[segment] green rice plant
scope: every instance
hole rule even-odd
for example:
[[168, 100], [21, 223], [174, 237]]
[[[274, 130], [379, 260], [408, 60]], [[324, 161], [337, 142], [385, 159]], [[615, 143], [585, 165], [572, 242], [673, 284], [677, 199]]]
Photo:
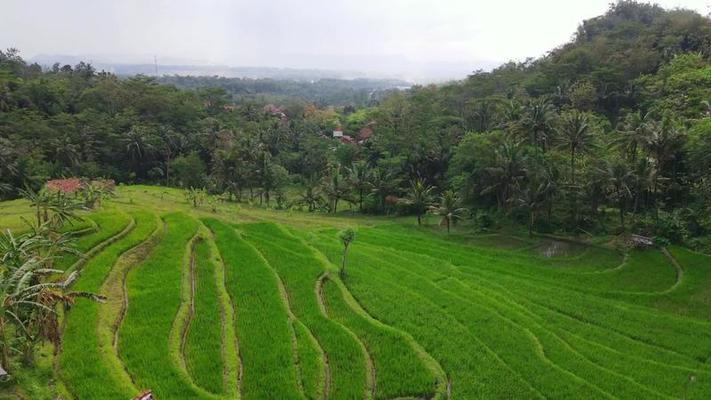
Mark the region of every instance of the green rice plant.
[[[604, 332], [593, 341], [585, 339], [577, 334], [570, 332], [570, 327], [575, 321], [554, 322], [555, 315], [544, 315], [537, 309], [508, 291], [498, 293], [483, 286], [463, 285], [467, 288], [462, 292], [475, 296], [481, 295], [479, 302], [489, 302], [494, 308], [504, 303], [510, 304], [515, 311], [506, 313], [510, 315], [514, 313], [525, 314], [536, 325], [540, 338], [554, 336], [561, 346], [544, 346], [548, 349], [568, 348], [584, 358], [587, 363], [593, 363], [598, 371], [589, 371], [581, 370], [581, 364], [573, 365], [568, 368], [577, 368], [579, 374], [584, 374], [588, 380], [597, 381], [599, 386], [610, 386], [617, 396], [634, 398], [645, 392], [645, 398], [669, 396], [680, 396], [687, 391], [690, 398], [703, 398], [697, 394], [709, 392], [709, 372], [691, 368], [675, 366], [672, 360], [656, 360], [660, 351], [648, 352], [637, 350], [628, 355], [629, 347], [623, 350], [616, 350], [611, 347], [611, 332]], [[686, 385], [690, 376], [694, 377], [695, 384], [693, 390], [687, 390]], [[568, 359], [564, 358], [558, 363], [571, 365]], [[583, 327], [586, 334], [590, 331], [589, 327]], [[555, 355], [555, 351], [549, 351], [549, 354]], [[620, 396], [627, 391], [627, 396]]]
[[[66, 329], [64, 329], [62, 351], [59, 358], [60, 374], [68, 388], [76, 398], [106, 399], [129, 398], [136, 394], [137, 390], [122, 370], [118, 370], [107, 358], [115, 357], [112, 348], [102, 348], [97, 339], [96, 326], [101, 305], [93, 302], [77, 302], [66, 315]], [[138, 211], [130, 214], [136, 223], [135, 228], [123, 238], [107, 247], [89, 260], [83, 269], [80, 277], [74, 285], [74, 289], [82, 291], [98, 292], [109, 271], [123, 253], [143, 242], [156, 227], [156, 219], [150, 212]]]
[[215, 272], [216, 267], [207, 242], [199, 239], [194, 246], [194, 251], [191, 266], [192, 271], [191, 282], [193, 286], [192, 301], [193, 311], [186, 335], [184, 346], [184, 354], [187, 367], [195, 383], [210, 392], [218, 394], [225, 392], [223, 375], [224, 367], [224, 361], [222, 355], [222, 313]]
[[127, 369], [138, 387], [151, 389], [158, 398], [172, 399], [176, 398], [211, 399], [218, 398], [195, 386], [176, 359], [171, 338], [175, 337], [176, 322], [176, 316], [181, 306], [181, 293], [182, 277], [188, 265], [184, 256], [188, 254], [188, 245], [196, 233], [198, 226], [197, 221], [181, 213], [171, 213], [163, 217], [167, 227], [167, 231], [161, 243], [155, 247], [149, 257], [130, 271], [127, 277], [128, 299], [128, 308], [119, 333], [118, 349]]
[[[399, 265], [408, 265], [407, 270], [398, 272], [404, 275], [409, 274], [426, 279], [446, 293], [453, 295], [457, 301], [466, 305], [468, 309], [474, 310], [479, 316], [505, 320], [509, 323], [529, 332], [537, 344], [545, 350], [543, 355], [550, 368], [564, 370], [570, 381], [582, 381], [582, 385], [591, 384], [599, 390], [597, 394], [612, 393], [621, 398], [634, 398], [643, 392], [647, 398], [663, 398], [664, 396], [657, 390], [637, 382], [616, 371], [611, 370], [592, 361], [575, 350], [555, 332], [544, 326], [544, 322], [524, 308], [507, 298], [488, 291], [480, 286], [471, 285], [454, 278], [452, 273], [442, 274], [431, 268], [431, 264], [439, 261], [412, 254], [407, 256], [394, 255], [392, 270], [397, 270]], [[558, 381], [553, 389], [549, 387], [552, 379], [541, 383], [542, 392], [555, 397], [555, 390], [562, 385]], [[575, 392], [567, 396], [574, 395], [579, 396], [585, 394]]]
[[513, 275], [543, 284], [552, 285], [593, 293], [611, 292], [621, 294], [659, 293], [673, 286], [676, 280], [676, 271], [659, 251], [636, 251], [631, 254], [640, 261], [628, 260], [624, 268], [613, 270], [608, 273], [592, 274], [573, 274], [565, 273], [559, 269], [541, 268], [536, 266], [543, 262], [541, 258], [502, 249], [486, 249], [474, 248], [442, 239], [434, 235], [414, 231], [411, 236], [385, 232], [379, 229], [363, 229], [360, 235], [360, 241], [417, 253], [426, 247], [428, 255], [459, 265], [466, 265], [474, 261], [485, 265], [487, 270]]
[[235, 310], [227, 289], [225, 264], [220, 256], [220, 253], [214, 240], [214, 235], [203, 223], [200, 229], [200, 233], [206, 240], [214, 267], [214, 275], [221, 313], [221, 354], [224, 365], [223, 384], [225, 397], [230, 398], [238, 398], [241, 384], [242, 368], [238, 341], [235, 324]]
[[[480, 281], [485, 273], [490, 276], [490, 281], [515, 286], [527, 286], [520, 293], [530, 299], [534, 293], [537, 300], [544, 303], [549, 310], [562, 316], [571, 315], [575, 317], [570, 319], [586, 326], [582, 334], [598, 330], [607, 331], [607, 337], [611, 336], [620, 342], [621, 349], [629, 348], [631, 342], [637, 339], [636, 347], [657, 349], [654, 353], [662, 354], [665, 358], [682, 359], [684, 363], [698, 364], [698, 360], [704, 360], [708, 351], [708, 329], [704, 328], [705, 324], [693, 320], [655, 313], [652, 309], [638, 307], [617, 301], [610, 301], [572, 291], [549, 287], [520, 280], [514, 284], [506, 283], [517, 279], [510, 276], [498, 274], [489, 274], [483, 265], [466, 270], [471, 273], [476, 272], [475, 280]], [[477, 262], [472, 258], [470, 265]], [[569, 321], [567, 325], [577, 326]], [[537, 292], [546, 292], [538, 296]], [[545, 320], [550, 324], [550, 317]]]
[[307, 399], [314, 400], [323, 398], [323, 387], [325, 367], [323, 362], [324, 356], [322, 351], [318, 343], [306, 326], [298, 320], [294, 319], [291, 324], [296, 342], [296, 351], [298, 362], [298, 369], [302, 391]]
[[683, 277], [679, 286], [676, 290], [660, 298], [647, 299], [644, 304], [670, 313], [690, 316], [706, 320], [711, 320], [711, 276], [711, 256], [699, 253], [677, 246], [670, 246], [668, 250], [670, 254], [683, 267]]
[[372, 358], [375, 370], [376, 390], [375, 399], [388, 399], [402, 397], [430, 398], [434, 395], [435, 377], [427, 368], [416, 352], [407, 342], [404, 336], [395, 330], [386, 327], [353, 310], [354, 305], [349, 305], [340, 286], [334, 280], [326, 280], [323, 286], [323, 295], [325, 299], [329, 316], [350, 329], [362, 340]]
[[279, 275], [285, 286], [292, 312], [313, 334], [325, 353], [328, 361], [328, 397], [332, 399], [350, 399], [361, 398], [367, 393], [367, 375], [366, 360], [361, 345], [350, 332], [341, 325], [327, 318], [322, 311], [316, 291], [316, 282], [325, 271], [325, 266], [312, 251], [298, 240], [281, 229], [277, 225], [264, 223], [240, 226], [241, 230], [246, 234], [245, 238], [255, 246]]
[[214, 233], [215, 241], [225, 266], [225, 278], [226, 288], [235, 309], [235, 321], [242, 367], [241, 393], [243, 400], [268, 398], [302, 399], [298, 384], [287, 308], [280, 295], [277, 279], [264, 260], [254, 248], [240, 237], [232, 227], [215, 219], [203, 219], [204, 224]]
[[[561, 369], [551, 367], [551, 363], [537, 351], [537, 338], [528, 330], [476, 304], [468, 303], [454, 295], [438, 288], [434, 284], [419, 278], [407, 270], [413, 266], [392, 260], [398, 256], [386, 251], [370, 253], [369, 249], [359, 248], [353, 250], [352, 257], [361, 259], [356, 268], [367, 269], [365, 274], [372, 275], [375, 269], [382, 276], [391, 275], [387, 280], [394, 282], [404, 288], [420, 294], [439, 306], [454, 318], [510, 368], [521, 374], [538, 393], [546, 393], [546, 396], [569, 398], [575, 394], [588, 398], [600, 397], [601, 393], [581, 379], [573, 379]], [[399, 265], [408, 265], [406, 268]]]
[[[431, 300], [425, 297], [423, 293], [398, 285], [399, 280], [393, 280], [385, 274], [377, 260], [363, 258], [362, 251], [356, 245], [350, 257], [354, 266], [352, 273], [348, 278], [348, 286], [365, 310], [375, 318], [386, 324], [410, 333], [418, 343], [422, 345], [426, 351], [439, 361], [451, 381], [451, 391], [458, 398], [544, 398], [541, 394], [532, 387], [521, 374], [513, 370], [493, 351], [474, 335], [473, 331], [453, 315]], [[315, 246], [333, 262], [340, 258], [340, 248], [332, 234], [315, 237], [310, 243]]]
[[[518, 269], [513, 267], [508, 258], [492, 259], [481, 257], [467, 256], [467, 252], [457, 250], [457, 246], [450, 246], [448, 254], [438, 248], [439, 244], [429, 245], [423, 242], [415, 246], [403, 242], [387, 243], [388, 239], [380, 236], [378, 243], [407, 249], [403, 251], [430, 255], [439, 260], [451, 261], [474, 279], [480, 276], [488, 276], [491, 280], [512, 285], [513, 289], [522, 290], [529, 299], [539, 301], [559, 312], [566, 313], [589, 323], [596, 323], [623, 332], [629, 336], [643, 337], [645, 341], [659, 345], [665, 348], [679, 347], [692, 358], [707, 358], [710, 350], [706, 340], [699, 341], [699, 335], [706, 337], [705, 323], [669, 315], [659, 314], [653, 309], [636, 306], [628, 302], [623, 303], [600, 297], [598, 289], [592, 291], [564, 284], [569, 275], [558, 274], [557, 281], [551, 281], [517, 273]], [[644, 255], [643, 260], [663, 265], [670, 269], [668, 261], [656, 252], [632, 252], [630, 259]], [[604, 283], [597, 281], [597, 287], [609, 287], [609, 276]], [[594, 286], [598, 274], [589, 275], [590, 285]], [[644, 274], [644, 262], [639, 262], [639, 267], [634, 269]], [[650, 265], [646, 268], [653, 274], [655, 266]], [[362, 234], [362, 240], [367, 241], [367, 235]], [[648, 278], [644, 276], [640, 280]]]
[[123, 212], [115, 210], [109, 211], [102, 211], [86, 216], [93, 221], [98, 226], [98, 230], [92, 233], [79, 236], [76, 241], [75, 247], [82, 255], [67, 255], [55, 261], [54, 268], [66, 271], [94, 248], [114, 237], [118, 235], [128, 227], [131, 222], [131, 218]]

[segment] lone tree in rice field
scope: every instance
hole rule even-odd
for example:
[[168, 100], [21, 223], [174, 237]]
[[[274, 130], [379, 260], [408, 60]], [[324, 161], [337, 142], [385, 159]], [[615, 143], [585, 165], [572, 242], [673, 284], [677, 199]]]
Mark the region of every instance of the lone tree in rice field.
[[442, 217], [440, 224], [444, 223], [446, 226], [448, 235], [450, 232], [450, 227], [453, 222], [463, 217], [468, 213], [468, 209], [460, 207], [461, 201], [457, 194], [451, 190], [447, 190], [441, 195], [439, 203], [429, 207], [430, 212], [434, 214]]
[[350, 244], [352, 243], [355, 238], [355, 231], [351, 228], [347, 228], [338, 232], [338, 237], [343, 245], [342, 262], [341, 266], [340, 271], [341, 278], [344, 278], [346, 273], [345, 271], [346, 263], [347, 252]]
[[428, 185], [421, 179], [416, 179], [410, 183], [410, 189], [406, 197], [400, 200], [401, 203], [410, 206], [416, 212], [418, 225], [419, 227], [421, 224], [421, 218], [427, 211], [433, 200], [433, 194], [434, 186]]

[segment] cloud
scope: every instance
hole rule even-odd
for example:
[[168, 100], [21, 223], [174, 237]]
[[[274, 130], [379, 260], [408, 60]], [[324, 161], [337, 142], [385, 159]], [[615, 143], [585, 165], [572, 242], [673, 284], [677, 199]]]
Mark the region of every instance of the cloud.
[[[39, 54], [89, 54], [107, 57], [121, 57], [151, 62], [154, 54], [161, 59], [179, 59], [219, 64], [351, 69], [390, 72], [435, 69], [438, 64], [463, 73], [512, 59], [540, 56], [546, 51], [568, 40], [582, 20], [601, 14], [607, 9], [610, 0], [588, 0], [580, 2], [561, 0], [518, 1], [442, 0], [273, 0], [269, 1], [219, 0], [85, 0], [45, 1], [4, 0], [0, 23], [0, 47], [17, 47], [27, 57]], [[666, 7], [684, 6], [707, 14], [707, 0], [670, 0], [659, 2]]]

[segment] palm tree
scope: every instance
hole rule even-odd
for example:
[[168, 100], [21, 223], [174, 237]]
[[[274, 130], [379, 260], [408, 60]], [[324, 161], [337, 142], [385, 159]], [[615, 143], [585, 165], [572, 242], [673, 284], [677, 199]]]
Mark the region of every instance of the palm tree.
[[430, 212], [441, 217], [441, 223], [444, 222], [446, 226], [448, 235], [450, 232], [450, 226], [458, 219], [462, 218], [468, 213], [468, 209], [459, 206], [461, 202], [458, 195], [450, 189], [441, 194], [439, 203], [428, 208]]
[[587, 152], [595, 147], [595, 131], [588, 113], [582, 112], [575, 110], [562, 116], [560, 126], [558, 130], [558, 141], [561, 147], [565, 148], [569, 151], [570, 157], [570, 168], [571, 172], [570, 181], [574, 186], [576, 181], [575, 168], [576, 155]]
[[411, 206], [414, 210], [417, 216], [418, 226], [421, 226], [421, 218], [427, 211], [432, 202], [433, 197], [432, 193], [434, 189], [434, 186], [428, 185], [423, 180], [419, 178], [411, 182], [409, 191], [406, 198], [399, 200], [404, 204]]
[[526, 187], [518, 192], [517, 202], [527, 210], [529, 214], [528, 232], [531, 237], [533, 234], [533, 228], [537, 213], [541, 208], [547, 204], [550, 198], [550, 194], [555, 190], [555, 182], [552, 178], [547, 170], [542, 166], [534, 166], [528, 170]]
[[68, 135], [66, 135], [53, 141], [52, 148], [54, 149], [55, 159], [61, 161], [64, 166], [71, 170], [81, 162], [81, 151], [80, 146], [74, 143], [72, 138]]
[[627, 200], [631, 197], [632, 193], [631, 188], [634, 183], [634, 174], [626, 163], [621, 160], [616, 160], [611, 162], [606, 162], [604, 173], [607, 178], [607, 185], [609, 189], [618, 202], [620, 222], [623, 231], [625, 228], [624, 216], [626, 209]]
[[577, 194], [579, 190], [576, 185], [576, 155], [590, 151], [595, 145], [595, 132], [591, 122], [589, 114], [575, 110], [571, 112], [564, 114], [561, 119], [561, 123], [559, 129], [558, 141], [560, 146], [568, 151], [570, 155], [570, 162], [571, 204], [573, 223], [577, 226], [578, 217], [577, 202]]
[[371, 181], [371, 193], [377, 197], [380, 210], [385, 210], [385, 205], [386, 197], [395, 194], [397, 191], [400, 181], [392, 171], [381, 168], [375, 168], [372, 174]]
[[512, 133], [513, 133], [520, 128], [519, 124], [523, 117], [524, 113], [524, 109], [520, 102], [515, 99], [510, 100], [510, 101], [503, 103], [501, 123], [499, 124], [499, 128], [504, 129]]
[[642, 114], [639, 112], [627, 114], [617, 129], [621, 136], [613, 142], [625, 152], [628, 160], [632, 162], [636, 161], [638, 149], [642, 147], [647, 140], [649, 134], [648, 125], [651, 119], [651, 114]]
[[323, 197], [321, 193], [320, 189], [318, 185], [318, 179], [314, 177], [311, 177], [304, 181], [304, 191], [299, 196], [298, 204], [305, 205], [308, 207], [308, 211], [311, 212], [315, 211], [323, 202]]
[[338, 208], [338, 204], [339, 200], [348, 198], [348, 190], [340, 171], [340, 166], [336, 166], [331, 169], [331, 173], [324, 178], [322, 189], [331, 202], [332, 208], [332, 212], [336, 212]]
[[663, 175], [667, 163], [675, 159], [682, 146], [685, 133], [678, 125], [666, 117], [663, 121], [654, 121], [647, 124], [649, 133], [644, 142], [644, 147], [650, 155], [655, 161], [654, 170], [652, 192], [653, 193], [656, 215], [658, 215], [658, 203], [656, 199], [659, 188], [659, 178]]
[[156, 151], [156, 138], [151, 130], [144, 126], [138, 125], [134, 125], [125, 135], [123, 139], [125, 149], [128, 156], [134, 165], [134, 171], [137, 175], [139, 171], [138, 165], [147, 157]]
[[478, 132], [484, 132], [490, 129], [499, 110], [500, 99], [484, 98], [480, 99], [476, 99], [472, 101], [472, 115], [477, 123], [474, 129]]
[[347, 169], [347, 179], [353, 190], [357, 192], [358, 195], [359, 211], [362, 212], [364, 199], [366, 192], [370, 186], [371, 172], [366, 161], [359, 161], [354, 163], [353, 163], [351, 167]]
[[523, 133], [527, 134], [529, 142], [532, 146], [535, 146], [545, 152], [549, 143], [552, 138], [551, 136], [554, 131], [554, 123], [556, 115], [554, 106], [545, 97], [530, 101], [526, 106], [520, 124]]
[[494, 164], [484, 169], [484, 184], [480, 194], [495, 193], [499, 208], [507, 210], [511, 199], [515, 192], [519, 180], [523, 178], [525, 174], [523, 163], [525, 160], [523, 149], [519, 142], [509, 140], [505, 140], [496, 147], [494, 151]]
[[159, 130], [160, 146], [160, 154], [164, 156], [165, 168], [166, 186], [170, 186], [170, 163], [173, 157], [179, 152], [182, 145], [182, 137], [169, 127], [161, 126]]

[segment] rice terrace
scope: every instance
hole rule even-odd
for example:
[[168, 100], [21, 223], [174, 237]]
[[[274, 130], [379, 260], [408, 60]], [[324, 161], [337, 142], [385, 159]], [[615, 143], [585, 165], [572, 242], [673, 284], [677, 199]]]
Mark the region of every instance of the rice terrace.
[[[223, 203], [217, 206], [193, 208], [179, 190], [144, 186], [118, 187], [118, 195], [87, 216], [77, 244], [85, 256], [58, 264], [59, 268], [82, 271], [73, 288], [107, 296], [103, 303], [77, 301], [66, 314], [61, 347], [54, 367], [67, 393], [78, 399], [129, 399], [148, 387], [157, 399], [321, 399], [630, 398], [707, 398], [711, 390], [711, 339], [710, 318], [711, 259], [677, 246], [621, 252], [607, 243], [576, 244], [571, 251], [550, 255], [550, 239], [526, 236], [447, 234], [434, 226], [418, 228], [411, 219], [315, 216], [299, 212], [266, 210]], [[23, 199], [0, 204], [3, 225], [13, 226], [33, 213]], [[338, 273], [343, 249], [336, 232], [343, 226], [355, 226], [356, 237], [349, 247], [346, 275]]]
[[268, 0], [39, 1], [1, 0], [0, 10], [0, 400], [711, 400], [711, 8], [708, 0], [473, 1], [469, 0]]

